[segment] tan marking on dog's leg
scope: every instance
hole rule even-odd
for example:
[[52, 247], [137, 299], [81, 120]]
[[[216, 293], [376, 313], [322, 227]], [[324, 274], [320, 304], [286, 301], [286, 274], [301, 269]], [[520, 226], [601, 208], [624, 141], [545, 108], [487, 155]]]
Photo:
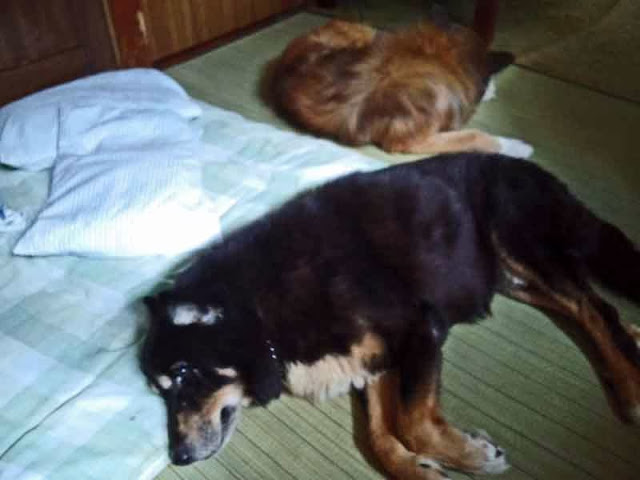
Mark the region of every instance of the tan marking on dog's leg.
[[440, 408], [438, 390], [438, 379], [434, 378], [430, 384], [423, 386], [421, 391], [416, 392], [408, 406], [398, 402], [396, 418], [398, 432], [398, 436], [404, 445], [421, 455], [432, 458], [448, 467], [472, 473], [495, 474], [505, 471], [508, 467], [504, 450], [493, 443], [486, 434], [471, 434], [465, 433], [451, 425], [445, 420]]
[[[607, 310], [612, 308], [591, 289], [580, 289], [569, 281], [560, 289], [551, 287], [529, 270], [499, 250], [503, 267], [512, 277], [522, 280], [519, 284], [505, 285], [503, 293], [514, 299], [535, 307], [546, 313], [555, 324], [569, 336], [584, 353], [598, 376], [607, 395], [610, 405], [623, 421], [640, 423], [640, 369], [634, 361], [626, 356], [617, 345], [612, 333], [611, 323], [619, 320], [605, 317]], [[625, 328], [637, 342], [637, 328], [620, 324], [621, 329]]]
[[434, 154], [467, 151], [472, 151], [488, 153], [499, 153], [520, 158], [528, 158], [533, 152], [533, 148], [525, 142], [516, 139], [494, 136], [482, 131], [473, 129], [466, 129], [435, 133], [430, 130], [425, 131], [422, 135], [417, 135], [410, 138], [399, 140], [394, 138], [383, 141], [381, 146], [385, 150], [392, 153], [427, 154]]
[[395, 478], [405, 480], [441, 480], [449, 478], [435, 459], [409, 451], [400, 441], [396, 435], [396, 426], [395, 413], [398, 407], [398, 381], [395, 375], [391, 373], [384, 373], [377, 382], [369, 383], [366, 390], [369, 430], [369, 440], [373, 451], [385, 470]]
[[477, 151], [491, 153], [499, 153], [501, 148], [499, 141], [494, 137], [487, 133], [473, 129], [460, 130], [436, 133], [428, 131], [421, 135], [417, 135], [407, 139], [400, 140], [392, 139], [383, 141], [382, 148], [387, 151], [393, 153], [428, 154], [432, 154], [465, 151]]

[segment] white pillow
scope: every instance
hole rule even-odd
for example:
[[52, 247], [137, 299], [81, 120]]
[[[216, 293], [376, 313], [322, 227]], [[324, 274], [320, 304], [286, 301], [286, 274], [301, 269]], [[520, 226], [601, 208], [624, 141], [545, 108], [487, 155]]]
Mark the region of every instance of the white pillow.
[[201, 180], [202, 160], [208, 158], [221, 160], [221, 152], [213, 147], [198, 141], [165, 144], [162, 150], [101, 151], [88, 155], [67, 155], [58, 159], [54, 168], [49, 199], [34, 223], [18, 242], [13, 251], [17, 255], [44, 255], [67, 254], [120, 257], [179, 254], [199, 247], [220, 235], [220, 216], [231, 206], [225, 198], [215, 200], [209, 197], [202, 187]]
[[13, 103], [8, 106], [0, 109], [0, 163], [18, 168], [36, 171], [51, 167], [57, 153], [58, 125], [58, 107], [50, 104], [45, 107], [27, 111], [22, 110]]
[[0, 163], [28, 170], [38, 170], [50, 168], [58, 154], [64, 153], [64, 143], [74, 140], [66, 136], [74, 129], [61, 130], [62, 110], [72, 111], [76, 108], [97, 107], [102, 116], [115, 115], [133, 110], [155, 110], [161, 112], [171, 112], [185, 119], [195, 118], [201, 114], [201, 107], [189, 97], [179, 84], [162, 72], [152, 69], [125, 69], [91, 76], [38, 92], [0, 108]]

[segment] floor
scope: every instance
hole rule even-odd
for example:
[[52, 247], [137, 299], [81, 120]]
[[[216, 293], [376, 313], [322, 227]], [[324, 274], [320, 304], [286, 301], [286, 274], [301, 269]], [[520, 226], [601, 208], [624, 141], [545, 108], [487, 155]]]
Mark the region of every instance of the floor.
[[[457, 327], [447, 344], [443, 380], [443, 404], [449, 420], [463, 428], [487, 430], [506, 449], [512, 468], [498, 478], [506, 480], [630, 480], [640, 478], [640, 429], [623, 426], [612, 416], [592, 371], [575, 347], [542, 315], [500, 297], [493, 304], [494, 318], [472, 327]], [[480, 107], [471, 124], [494, 133], [524, 138], [537, 148], [532, 160], [560, 176], [593, 210], [622, 228], [640, 244], [640, 159], [635, 142], [640, 124], [640, 105], [519, 67], [511, 67], [497, 78], [498, 98]], [[218, 458], [181, 468], [169, 467], [159, 475], [158, 480], [251, 479], [371, 479], [384, 477], [365, 460], [367, 454], [361, 407], [357, 398], [348, 396], [316, 405], [289, 397], [272, 403], [267, 409], [253, 409], [245, 413], [237, 434]], [[257, 83], [262, 65], [281, 50], [289, 40], [326, 20], [322, 17], [303, 12], [258, 33], [168, 70], [193, 96], [240, 113], [252, 119], [287, 127], [257, 98]], [[640, 325], [640, 309], [616, 299], [623, 317]], [[369, 146], [361, 151], [393, 162], [398, 160]], [[470, 477], [453, 471], [452, 478], [459, 479]]]

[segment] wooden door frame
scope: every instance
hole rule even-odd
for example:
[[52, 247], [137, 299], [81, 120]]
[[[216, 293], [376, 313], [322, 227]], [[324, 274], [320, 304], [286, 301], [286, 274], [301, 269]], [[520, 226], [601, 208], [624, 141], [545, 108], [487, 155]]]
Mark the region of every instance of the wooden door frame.
[[116, 46], [120, 66], [125, 67], [163, 65], [164, 66], [181, 61], [242, 36], [252, 32], [303, 8], [307, 0], [281, 0], [283, 8], [282, 12], [204, 42], [163, 58], [158, 58], [154, 51], [151, 26], [146, 24], [146, 0], [103, 0], [110, 15], [113, 41]]
[[499, 8], [498, 0], [476, 0], [476, 3], [474, 15], [473, 28], [480, 37], [487, 45], [491, 45], [494, 39]]
[[103, 0], [105, 4], [105, 9], [109, 12], [111, 28], [112, 41], [117, 50], [118, 62], [121, 67], [128, 67], [151, 66], [154, 59], [151, 42], [145, 21], [144, 10], [144, 0]]

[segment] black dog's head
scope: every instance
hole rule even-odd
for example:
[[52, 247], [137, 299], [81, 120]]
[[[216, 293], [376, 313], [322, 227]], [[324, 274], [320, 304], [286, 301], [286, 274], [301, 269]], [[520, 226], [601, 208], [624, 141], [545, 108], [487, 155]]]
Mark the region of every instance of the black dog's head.
[[227, 305], [186, 301], [169, 292], [145, 299], [151, 318], [151, 326], [142, 351], [142, 368], [150, 384], [164, 399], [167, 410], [170, 458], [174, 464], [185, 465], [214, 455], [227, 443], [237, 424], [241, 408], [251, 403], [265, 404], [280, 394], [281, 380], [278, 367], [268, 353], [263, 337], [255, 321], [248, 321], [248, 315]]

